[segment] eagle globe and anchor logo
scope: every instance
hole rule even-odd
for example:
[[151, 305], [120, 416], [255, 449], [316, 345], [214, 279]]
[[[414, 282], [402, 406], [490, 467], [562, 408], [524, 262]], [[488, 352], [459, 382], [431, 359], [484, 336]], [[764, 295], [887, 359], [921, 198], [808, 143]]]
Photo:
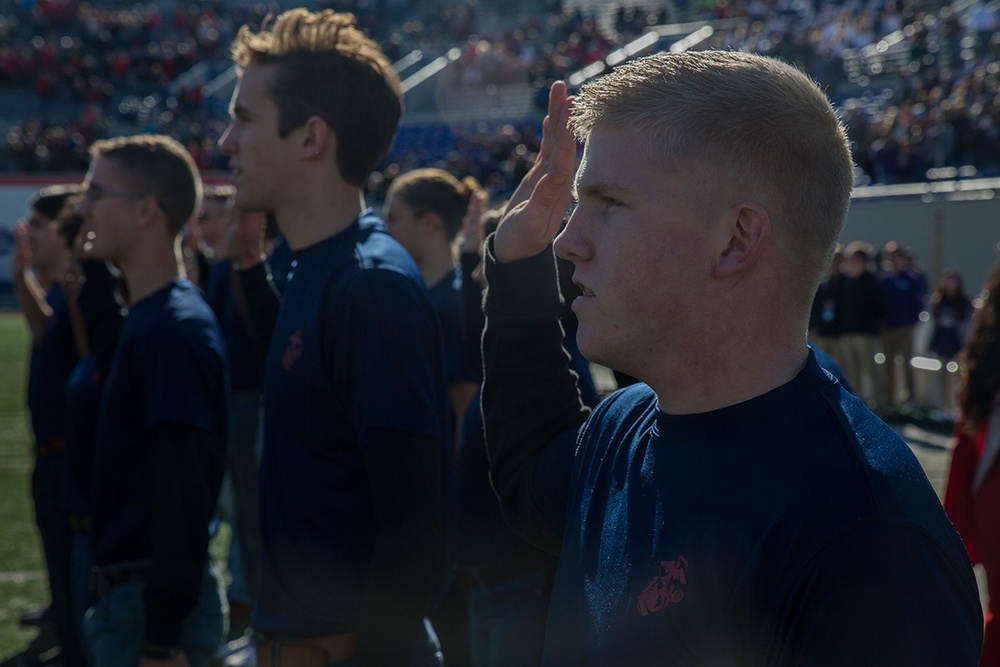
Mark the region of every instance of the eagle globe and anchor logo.
[[689, 564], [684, 555], [679, 555], [677, 560], [660, 562], [661, 573], [646, 584], [639, 596], [637, 606], [639, 613], [644, 616], [657, 612], [669, 605], [679, 603], [684, 597], [684, 588], [686, 584], [685, 567]]

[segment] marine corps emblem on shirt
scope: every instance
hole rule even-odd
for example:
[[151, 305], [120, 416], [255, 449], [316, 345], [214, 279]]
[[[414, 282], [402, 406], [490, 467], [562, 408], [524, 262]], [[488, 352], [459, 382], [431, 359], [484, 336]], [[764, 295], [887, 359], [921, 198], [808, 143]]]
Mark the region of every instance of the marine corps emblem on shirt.
[[282, 364], [285, 370], [289, 370], [296, 360], [301, 356], [303, 351], [301, 330], [296, 330], [289, 338], [289, 342], [283, 353], [282, 360]]
[[639, 596], [637, 606], [641, 615], [646, 616], [663, 608], [672, 603], [676, 604], [683, 599], [686, 581], [684, 568], [689, 564], [684, 556], [680, 555], [676, 561], [661, 561], [662, 574], [655, 576], [650, 582], [646, 584]]

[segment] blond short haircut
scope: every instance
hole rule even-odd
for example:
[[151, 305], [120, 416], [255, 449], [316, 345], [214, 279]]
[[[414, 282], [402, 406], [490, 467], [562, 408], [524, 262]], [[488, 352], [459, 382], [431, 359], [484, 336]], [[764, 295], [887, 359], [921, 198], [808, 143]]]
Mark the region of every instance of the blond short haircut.
[[828, 268], [847, 213], [853, 184], [853, 166], [844, 129], [824, 92], [810, 79], [795, 68], [775, 59], [739, 52], [704, 51], [654, 55], [628, 62], [582, 88], [575, 104], [572, 121], [576, 136], [584, 142], [594, 130], [605, 128], [632, 128], [638, 135], [648, 138], [648, 158], [669, 168], [697, 174], [721, 197], [756, 200], [769, 211], [775, 236], [783, 241], [796, 304], [810, 304], [816, 287]]
[[91, 147], [90, 154], [94, 160], [101, 158], [112, 160], [118, 168], [118, 175], [131, 189], [140, 194], [154, 196], [167, 217], [168, 229], [172, 236], [178, 234], [199, 206], [202, 193], [202, 183], [199, 171], [190, 153], [176, 139], [163, 135], [144, 134], [96, 141]]
[[378, 45], [357, 28], [353, 14], [325, 10], [315, 13], [298, 7], [282, 13], [255, 32], [245, 25], [241, 28], [231, 48], [232, 58], [240, 69], [258, 65], [270, 65], [276, 68], [269, 86], [269, 97], [279, 109], [278, 136], [285, 137], [313, 116], [321, 117], [333, 130], [337, 139], [336, 160], [342, 179], [361, 188], [380, 159], [390, 148], [402, 114], [402, 94], [398, 75]]

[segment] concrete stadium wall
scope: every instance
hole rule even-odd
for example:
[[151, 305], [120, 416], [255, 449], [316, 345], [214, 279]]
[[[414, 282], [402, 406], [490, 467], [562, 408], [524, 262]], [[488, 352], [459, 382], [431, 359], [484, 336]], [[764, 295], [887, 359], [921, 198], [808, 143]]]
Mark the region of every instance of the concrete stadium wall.
[[[883, 186], [856, 190], [846, 226], [839, 240], [845, 245], [853, 240], [864, 240], [878, 247], [893, 239], [913, 248], [920, 264], [932, 282], [944, 268], [953, 267], [963, 272], [970, 293], [975, 293], [985, 280], [991, 267], [998, 257], [997, 248], [1000, 241], [1000, 180], [984, 181], [960, 181], [932, 186]], [[79, 182], [81, 175], [44, 176], [0, 176], [0, 288], [10, 285], [9, 263], [12, 246], [12, 228], [25, 212], [27, 203], [40, 187], [56, 183]], [[215, 174], [206, 176], [206, 182], [222, 182], [226, 177]]]
[[998, 258], [998, 243], [1000, 239], [1000, 180], [991, 179], [978, 181], [961, 181], [933, 186], [895, 186], [859, 189], [853, 198], [847, 222], [840, 238], [842, 245], [856, 240], [867, 241], [877, 248], [892, 240], [902, 243], [915, 251], [920, 268], [925, 271], [932, 290], [944, 268], [956, 268], [962, 273], [970, 296], [977, 293]]

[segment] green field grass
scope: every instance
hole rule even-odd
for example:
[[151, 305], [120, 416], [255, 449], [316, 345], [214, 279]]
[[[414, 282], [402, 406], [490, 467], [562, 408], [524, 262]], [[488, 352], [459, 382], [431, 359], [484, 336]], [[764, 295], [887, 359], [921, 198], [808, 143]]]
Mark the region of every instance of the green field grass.
[[29, 490], [31, 459], [27, 412], [25, 408], [25, 388], [29, 334], [22, 317], [15, 313], [0, 313], [0, 660], [22, 653], [39, 632], [35, 629], [19, 627], [20, 615], [26, 608], [47, 602], [48, 594], [38, 536], [34, 526]]

